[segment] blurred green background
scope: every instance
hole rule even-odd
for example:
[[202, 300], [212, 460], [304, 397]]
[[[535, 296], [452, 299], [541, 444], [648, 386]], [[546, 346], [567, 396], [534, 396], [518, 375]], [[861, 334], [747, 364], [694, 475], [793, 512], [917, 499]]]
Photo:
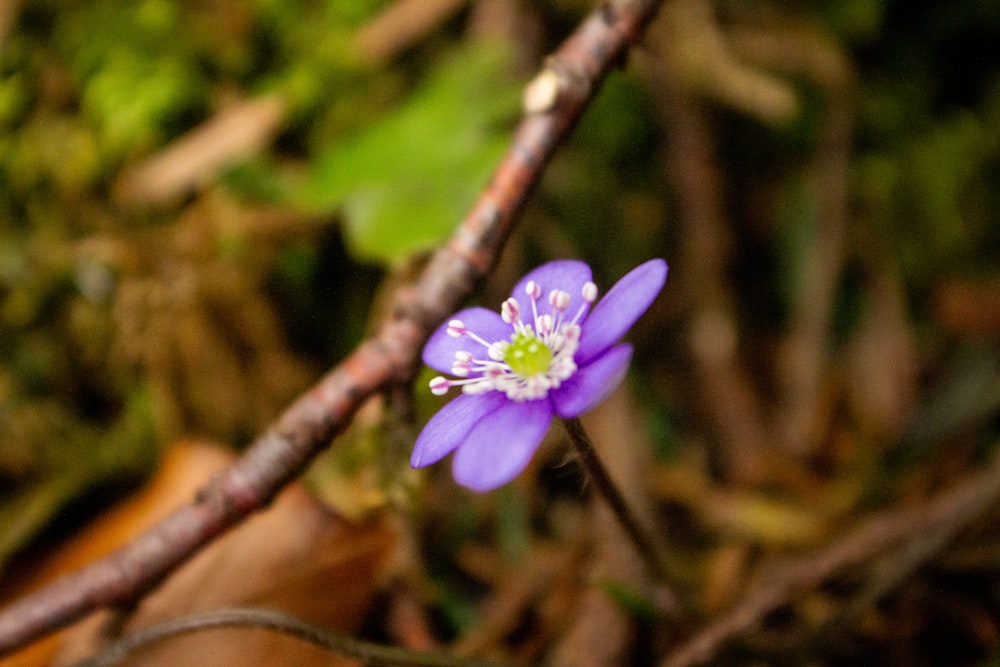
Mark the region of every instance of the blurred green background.
[[[462, 218], [503, 153], [519, 115], [520, 90], [539, 65], [592, 7], [582, 0], [443, 2], [303, 0], [115, 1], [14, 0], [0, 7], [0, 566], [61, 516], [83, 514], [144, 479], [166, 446], [183, 437], [207, 437], [239, 448], [362, 338], [379, 316], [379, 296], [410, 273]], [[520, 272], [552, 257], [573, 256], [590, 261], [604, 289], [642, 259], [662, 255], [672, 266], [665, 294], [632, 334], [638, 350], [630, 383], [640, 403], [640, 428], [664, 466], [699, 451], [714, 483], [808, 498], [807, 488], [838, 489], [841, 515], [934, 485], [992, 450], [1000, 420], [1000, 3], [972, 0], [918, 4], [871, 0], [772, 3], [676, 0], [667, 3], [623, 71], [613, 73], [538, 188], [481, 301], [495, 307]], [[421, 383], [418, 420], [431, 412]], [[524, 540], [524, 506], [511, 519]]]

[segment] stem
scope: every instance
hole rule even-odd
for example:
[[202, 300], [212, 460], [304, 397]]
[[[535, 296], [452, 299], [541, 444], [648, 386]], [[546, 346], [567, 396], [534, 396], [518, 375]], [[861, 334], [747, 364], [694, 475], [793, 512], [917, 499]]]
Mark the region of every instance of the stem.
[[109, 667], [122, 663], [130, 654], [163, 640], [191, 633], [220, 628], [265, 628], [295, 637], [330, 651], [363, 661], [365, 665], [444, 667], [467, 667], [491, 665], [501, 667], [500, 663], [488, 663], [478, 659], [415, 651], [367, 642], [338, 634], [287, 613], [275, 610], [249, 607], [235, 607], [190, 614], [148, 627], [118, 641], [92, 657], [76, 663], [71, 667]]
[[654, 575], [663, 580], [667, 578], [668, 568], [659, 543], [645, 527], [630, 507], [598, 456], [590, 439], [579, 419], [563, 419], [573, 446], [589, 476], [623, 528], [647, 566]]

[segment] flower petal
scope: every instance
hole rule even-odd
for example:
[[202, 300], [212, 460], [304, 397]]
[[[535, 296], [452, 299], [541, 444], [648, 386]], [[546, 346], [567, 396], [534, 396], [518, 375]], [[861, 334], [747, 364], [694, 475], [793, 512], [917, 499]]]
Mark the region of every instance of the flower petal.
[[540, 266], [526, 274], [516, 285], [511, 294], [522, 305], [523, 317], [527, 322], [531, 321], [530, 301], [526, 295], [525, 288], [529, 281], [533, 281], [540, 286], [542, 292], [539, 304], [539, 314], [549, 313], [551, 310], [547, 300], [549, 292], [554, 289], [561, 289], [570, 295], [570, 304], [566, 311], [568, 319], [572, 319], [583, 303], [581, 290], [585, 283], [592, 281], [592, 271], [586, 263], [576, 260], [557, 260]]
[[594, 308], [583, 323], [580, 344], [574, 357], [578, 365], [583, 366], [617, 342], [650, 306], [664, 285], [668, 268], [663, 259], [653, 259], [637, 267], [620, 279]]
[[625, 376], [632, 356], [633, 348], [628, 344], [621, 344], [612, 348], [579, 370], [556, 390], [551, 392], [550, 396], [558, 414], [566, 418], [574, 418], [588, 411], [607, 398]]
[[488, 491], [503, 485], [515, 478], [527, 465], [547, 431], [552, 420], [553, 412], [551, 403], [546, 400], [525, 401], [518, 403], [507, 400], [505, 404], [477, 423], [456, 453], [453, 462], [453, 476], [460, 484], [479, 492]]
[[455, 398], [447, 404], [430, 419], [416, 440], [411, 457], [411, 466], [415, 468], [433, 464], [461, 445], [479, 421], [494, 412], [509, 401], [503, 393], [491, 392], [483, 395], [471, 395], [463, 394]]
[[468, 351], [479, 359], [487, 359], [487, 352], [484, 346], [469, 336], [453, 337], [448, 334], [448, 321], [461, 320], [468, 330], [490, 343], [501, 341], [509, 341], [513, 331], [512, 326], [504, 322], [498, 313], [483, 308], [475, 307], [462, 310], [451, 317], [434, 332], [423, 349], [422, 357], [425, 364], [440, 372], [450, 374], [456, 351]]

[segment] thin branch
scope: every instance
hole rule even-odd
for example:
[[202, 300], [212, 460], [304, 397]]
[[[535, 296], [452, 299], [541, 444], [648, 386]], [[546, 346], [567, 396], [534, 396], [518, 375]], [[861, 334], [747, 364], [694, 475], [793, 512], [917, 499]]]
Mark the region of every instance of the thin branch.
[[190, 614], [145, 628], [112, 644], [94, 656], [74, 664], [72, 667], [109, 667], [120, 664], [132, 654], [174, 637], [221, 628], [263, 628], [294, 637], [335, 653], [360, 660], [367, 664], [391, 666], [462, 667], [501, 667], [501, 663], [486, 662], [482, 660], [459, 657], [438, 653], [420, 652], [363, 641], [335, 633], [290, 614], [276, 610], [248, 607], [238, 607]]
[[807, 591], [813, 590], [833, 574], [847, 567], [861, 563], [902, 542], [912, 544], [924, 541], [925, 535], [943, 531], [951, 537], [1000, 500], [1000, 455], [985, 468], [955, 487], [941, 493], [919, 506], [884, 513], [857, 528], [843, 539], [810, 556], [789, 564], [775, 577], [763, 582], [732, 609], [700, 632], [660, 663], [660, 667], [685, 667], [710, 661], [724, 644], [753, 628], [769, 613], [782, 607]]
[[[232, 103], [137, 165], [124, 171], [111, 186], [115, 202], [127, 206], [159, 205], [179, 198], [215, 176], [221, 168], [247, 156], [256, 154], [272, 142], [275, 136], [287, 122], [292, 106], [287, 96], [275, 92]], [[365, 63], [376, 65], [390, 60], [461, 8], [466, 0], [398, 0], [357, 30], [351, 41], [351, 50]], [[16, 14], [20, 2], [0, 3], [0, 47], [2, 47], [7, 17]]]
[[372, 64], [384, 63], [394, 57], [460, 9], [465, 4], [465, 0], [396, 0], [358, 30], [353, 37], [351, 45], [352, 51], [365, 61]]
[[235, 102], [173, 142], [161, 151], [132, 168], [125, 170], [112, 186], [115, 203], [126, 205], [154, 205], [178, 199], [215, 175], [224, 166], [257, 153], [270, 143], [285, 123], [289, 106], [286, 99], [278, 93], [269, 94]]
[[741, 354], [735, 302], [727, 276], [733, 238], [721, 194], [726, 190], [717, 160], [714, 134], [699, 103], [685, 84], [681, 71], [687, 57], [679, 48], [687, 25], [680, 12], [693, 10], [688, 4], [674, 5], [651, 38], [659, 62], [652, 68], [657, 102], [667, 123], [667, 147], [666, 178], [676, 196], [682, 240], [679, 259], [681, 283], [673, 286], [688, 297], [691, 307], [688, 337], [691, 355], [692, 398], [709, 425], [716, 443], [712, 464], [727, 481], [740, 484], [758, 484], [767, 474], [767, 453], [770, 436], [764, 409]]
[[820, 418], [837, 287], [845, 261], [845, 237], [849, 212], [850, 153], [854, 131], [854, 73], [843, 50], [810, 27], [792, 25], [774, 34], [765, 34], [751, 30], [735, 30], [730, 41], [737, 50], [759, 62], [795, 74], [802, 74], [818, 85], [825, 101], [823, 124], [818, 137], [819, 143], [807, 173], [809, 195], [817, 208], [815, 227], [801, 252], [800, 268], [793, 277], [798, 288], [792, 300], [788, 331], [778, 363], [779, 402], [777, 443], [788, 453], [799, 458], [806, 458], [814, 454], [818, 446], [816, 425]]
[[546, 62], [545, 79], [556, 84], [543, 104], [534, 99], [532, 109], [516, 128], [511, 145], [488, 185], [448, 242], [434, 254], [417, 281], [397, 291], [392, 309], [378, 330], [293, 404], [256, 440], [234, 465], [208, 482], [193, 500], [114, 553], [23, 598], [0, 611], [0, 657], [97, 609], [127, 604], [142, 597], [201, 548], [252, 513], [268, 505], [272, 498], [346, 427], [357, 408], [370, 396], [412, 378], [422, 345], [435, 326], [453, 312], [494, 263], [518, 213], [558, 145], [563, 141], [609, 69], [621, 62], [659, 6], [659, 0], [622, 0], [601, 4]]

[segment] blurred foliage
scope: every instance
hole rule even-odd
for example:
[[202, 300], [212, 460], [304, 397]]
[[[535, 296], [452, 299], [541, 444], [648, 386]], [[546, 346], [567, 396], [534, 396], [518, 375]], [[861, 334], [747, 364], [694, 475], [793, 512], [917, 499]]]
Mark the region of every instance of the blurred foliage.
[[507, 146], [509, 121], [517, 110], [517, 89], [512, 85], [498, 85], [510, 60], [491, 48], [467, 48], [443, 58], [429, 79], [401, 105], [354, 136], [340, 139], [321, 151], [298, 200], [304, 206], [323, 212], [339, 207], [344, 213], [344, 236], [353, 255], [363, 261], [400, 262], [417, 251], [428, 250], [445, 239], [475, 199]]
[[[997, 325], [991, 324], [1000, 289], [1000, 3], [966, 0], [915, 5], [885, 0], [760, 3], [737, 0], [673, 0], [626, 71], [612, 75], [544, 176], [482, 299], [495, 307], [522, 270], [557, 255], [585, 258], [605, 288], [637, 262], [657, 254], [672, 263], [665, 295], [634, 330], [636, 421], [655, 454], [662, 513], [683, 546], [675, 556], [687, 596], [696, 597], [719, 564], [822, 541], [853, 512], [932, 489], [987, 453], [997, 436]], [[361, 338], [379, 315], [380, 298], [448, 234], [480, 191], [510, 138], [521, 83], [592, 5], [574, 0], [527, 3], [484, 0], [459, 6], [388, 56], [365, 54], [357, 37], [397, 3], [386, 0], [216, 0], [212, 2], [23, 0], [0, 5], [0, 245], [0, 526], [0, 565], [95, 489], [133, 485], [177, 438], [198, 434], [240, 447]], [[432, 583], [427, 594], [444, 636], [460, 636], [479, 624], [486, 580], [531, 559], [540, 535], [562, 539], [581, 528], [579, 471], [556, 452], [504, 492], [471, 500], [451, 486], [445, 464], [425, 475], [404, 475], [407, 439], [438, 402], [422, 393], [409, 408], [397, 400], [370, 408], [311, 479], [326, 500], [354, 518], [390, 503], [418, 502], [414, 518]], [[822, 163], [832, 142], [824, 132], [835, 104], [849, 108], [846, 199], [836, 279], [814, 428], [821, 446], [802, 461], [768, 450], [767, 479], [752, 489], [712, 489], [727, 482], [692, 342], [692, 314], [705, 304], [733, 318], [736, 364], [769, 417], [781, 410], [782, 343], [813, 295], [810, 272], [823, 252], [824, 196], [835, 186]], [[168, 164], [184, 175], [180, 195], [128, 199], [121, 185], [247, 100], [273, 95], [282, 102], [276, 128], [255, 116], [246, 121], [266, 138], [230, 149], [204, 173], [183, 160]], [[679, 136], [676, 99], [684, 98], [713, 142], [707, 149], [720, 225], [718, 286], [692, 285], [702, 258], [683, 255], [697, 232], [669, 145]], [[661, 611], [626, 581], [599, 583], [620, 608], [647, 622]], [[796, 103], [786, 117], [753, 110], [761, 75]], [[663, 27], [678, 17], [710, 30], [677, 52], [665, 47], [682, 34]], [[736, 74], [723, 81], [745, 98], [719, 92], [717, 37]], [[844, 62], [848, 84], [837, 90], [822, 73], [830, 53]], [[665, 98], [660, 67], [683, 69], [684, 89]], [[741, 31], [785, 47], [768, 57], [738, 39]], [[784, 642], [771, 636], [746, 649], [766, 662]], [[978, 656], [1000, 647], [965, 633], [957, 640]], [[494, 560], [466, 550], [472, 541], [496, 552]], [[709, 610], [723, 605], [707, 594], [691, 606]], [[906, 627], [932, 628], [931, 612]], [[869, 628], [863, 639], [894, 641]], [[994, 594], [982, 604], [999, 618]], [[718, 584], [721, 600], [739, 587]], [[680, 64], [655, 61], [670, 52]]]

